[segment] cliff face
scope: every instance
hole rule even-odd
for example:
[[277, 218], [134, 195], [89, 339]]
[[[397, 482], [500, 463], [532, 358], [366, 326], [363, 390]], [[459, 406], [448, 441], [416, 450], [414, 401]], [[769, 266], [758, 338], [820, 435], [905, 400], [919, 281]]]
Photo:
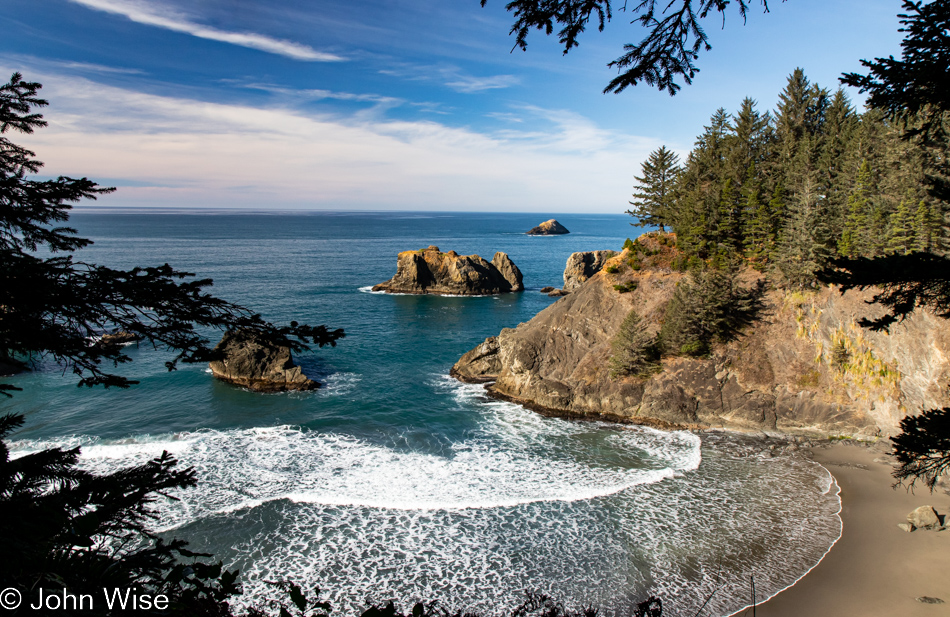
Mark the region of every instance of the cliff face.
[[497, 252], [491, 263], [476, 255], [462, 256], [453, 251], [442, 253], [438, 247], [432, 246], [420, 251], [404, 251], [397, 255], [397, 274], [391, 279], [373, 287], [373, 291], [384, 291], [394, 293], [456, 295], [489, 295], [523, 290], [522, 275], [520, 271], [505, 253]]
[[[488, 392], [546, 413], [596, 418], [601, 417], [665, 426], [678, 425], [866, 435], [896, 434], [901, 417], [948, 404], [946, 387], [950, 380], [950, 335], [946, 321], [920, 310], [887, 333], [868, 332], [855, 323], [860, 317], [880, 315], [880, 308], [864, 303], [873, 294], [850, 291], [843, 295], [831, 287], [805, 294], [774, 291], [766, 293], [763, 316], [730, 343], [716, 345], [708, 358], [664, 357], [660, 371], [647, 377], [610, 377], [611, 343], [627, 313], [635, 307], [644, 327], [657, 329], [681, 274], [662, 269], [628, 270], [617, 273], [601, 272], [518, 328], [503, 330], [463, 356], [452, 370], [452, 375], [466, 382], [493, 382]], [[607, 262], [621, 265], [631, 257], [627, 251]], [[638, 284], [634, 291], [617, 291], [633, 280]]]

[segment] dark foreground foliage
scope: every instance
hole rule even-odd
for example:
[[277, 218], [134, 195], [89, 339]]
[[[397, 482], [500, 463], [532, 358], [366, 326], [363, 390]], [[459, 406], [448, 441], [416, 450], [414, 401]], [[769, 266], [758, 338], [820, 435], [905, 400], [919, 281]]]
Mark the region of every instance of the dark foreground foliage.
[[[29, 134], [47, 124], [36, 110], [49, 104], [37, 95], [42, 84], [26, 81], [16, 72], [7, 84], [0, 86], [0, 364], [15, 366], [44, 354], [74, 371], [81, 385], [127, 386], [136, 382], [106, 369], [132, 360], [119, 345], [103, 342], [102, 335], [120, 329], [152, 345], [176, 351], [166, 365], [172, 371], [179, 362], [203, 362], [213, 359], [212, 348], [200, 329], [246, 329], [297, 352], [311, 343], [321, 346], [334, 345], [344, 331], [292, 322], [285, 326], [275, 326], [251, 310], [208, 294], [211, 279], [194, 280], [192, 274], [165, 265], [118, 270], [76, 260], [73, 253], [93, 243], [62, 224], [68, 221], [71, 204], [115, 191], [89, 180], [60, 177], [54, 180], [29, 179], [43, 167], [33, 152], [12, 142], [6, 135], [10, 132]], [[0, 392], [17, 389], [11, 386], [0, 384]]]
[[917, 416], [907, 416], [902, 420], [900, 425], [902, 432], [898, 436], [891, 438], [899, 465], [893, 474], [899, 484], [907, 483], [908, 487], [913, 487], [918, 480], [923, 480], [928, 489], [933, 491], [939, 476], [950, 473], [950, 407], [925, 411]]

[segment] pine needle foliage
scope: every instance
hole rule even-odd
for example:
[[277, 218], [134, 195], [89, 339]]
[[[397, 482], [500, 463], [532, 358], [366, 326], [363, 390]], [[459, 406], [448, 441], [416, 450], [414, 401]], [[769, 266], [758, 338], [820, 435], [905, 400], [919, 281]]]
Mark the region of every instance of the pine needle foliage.
[[614, 378], [630, 376], [645, 377], [659, 369], [660, 350], [656, 334], [646, 329], [640, 316], [635, 309], [629, 312], [621, 324], [620, 328], [611, 343], [612, 355], [610, 359], [610, 375]]

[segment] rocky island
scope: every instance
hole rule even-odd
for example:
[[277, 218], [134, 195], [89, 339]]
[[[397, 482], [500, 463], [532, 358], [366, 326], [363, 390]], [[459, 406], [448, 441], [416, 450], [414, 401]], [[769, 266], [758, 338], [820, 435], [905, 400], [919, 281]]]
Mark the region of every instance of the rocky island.
[[[650, 424], [665, 427], [709, 427], [865, 436], [890, 435], [898, 433], [900, 420], [909, 412], [946, 405], [944, 385], [950, 378], [950, 337], [943, 320], [921, 309], [886, 333], [868, 331], [857, 324], [857, 319], [883, 310], [866, 302], [873, 294], [851, 290], [844, 294], [829, 286], [806, 292], [761, 289], [759, 314], [731, 340], [713, 342], [707, 350], [688, 346], [657, 359], [634, 375], [616, 371], [618, 341], [631, 313], [637, 314], [637, 333], [654, 338], [670, 315], [668, 310], [678, 284], [689, 277], [672, 266], [678, 256], [669, 235], [653, 232], [604, 262], [605, 267], [531, 320], [490, 337], [463, 356], [452, 368], [451, 375], [465, 382], [490, 382], [489, 394], [549, 414]], [[749, 270], [739, 277], [750, 289], [761, 276]]]
[[561, 235], [570, 233], [568, 229], [562, 225], [555, 219], [550, 219], [529, 230], [526, 234], [529, 235]]
[[253, 334], [243, 331], [228, 331], [213, 351], [222, 355], [222, 359], [210, 362], [209, 366], [215, 378], [259, 392], [276, 392], [296, 390], [313, 390], [321, 387], [318, 383], [305, 376], [299, 366], [295, 365], [288, 347], [275, 345]]
[[454, 251], [443, 253], [436, 245], [427, 248], [415, 251], [405, 251], [398, 254], [396, 275], [389, 280], [373, 287], [373, 291], [383, 291], [391, 293], [448, 295], [489, 295], [523, 291], [522, 273], [505, 252], [497, 252], [490, 263], [477, 255], [460, 255]]

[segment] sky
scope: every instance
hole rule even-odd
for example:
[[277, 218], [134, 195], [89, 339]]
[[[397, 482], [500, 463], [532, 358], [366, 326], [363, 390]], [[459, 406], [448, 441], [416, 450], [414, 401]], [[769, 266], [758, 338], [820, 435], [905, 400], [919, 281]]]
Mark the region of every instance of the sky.
[[[536, 31], [529, 34], [527, 51], [516, 50], [503, 0], [425, 0], [5, 0], [0, 15], [0, 71], [43, 83], [48, 127], [14, 140], [36, 151], [46, 177], [86, 177], [119, 190], [98, 200], [96, 206], [131, 208], [235, 208], [257, 210], [401, 210], [623, 213], [641, 164], [661, 144], [685, 156], [717, 107], [735, 112], [746, 95], [756, 100], [760, 111], [772, 110], [790, 72], [800, 66], [811, 81], [835, 90], [840, 73], [861, 70], [860, 59], [900, 54], [899, 0], [770, 0], [767, 14], [756, 0], [744, 25], [733, 1], [725, 16], [711, 16], [703, 22], [713, 48], [700, 56], [695, 81], [673, 97], [642, 84], [616, 95], [601, 92], [617, 72], [605, 66], [644, 34], [619, 7], [603, 32], [591, 28], [567, 56], [555, 38]], [[865, 97], [849, 89], [852, 100], [860, 109]]]

